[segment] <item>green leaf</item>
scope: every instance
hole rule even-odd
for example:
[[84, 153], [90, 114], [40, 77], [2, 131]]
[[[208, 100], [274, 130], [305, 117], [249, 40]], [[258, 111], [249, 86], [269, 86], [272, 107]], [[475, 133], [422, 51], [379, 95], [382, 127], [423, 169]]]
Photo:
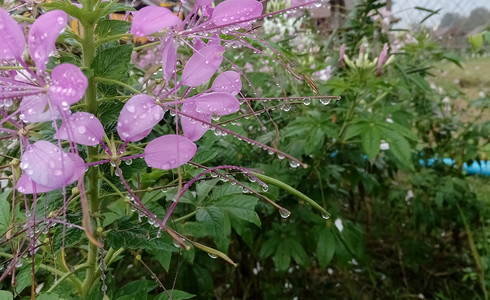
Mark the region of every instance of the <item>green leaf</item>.
[[122, 34], [127, 32], [131, 26], [131, 23], [125, 21], [119, 20], [103, 20], [98, 23], [96, 28], [95, 30], [95, 34], [99, 36], [99, 38], [103, 38], [109, 36], [115, 35]]
[[108, 233], [106, 237], [106, 241], [108, 245], [116, 249], [123, 248], [130, 250], [143, 249], [149, 250], [168, 251], [176, 251], [176, 248], [172, 244], [167, 242], [162, 239], [150, 239], [144, 229], [140, 227], [135, 227], [122, 230], [113, 230]]
[[183, 291], [177, 290], [169, 290], [167, 291], [162, 293], [158, 295], [155, 299], [156, 300], [181, 300], [190, 299], [195, 297], [195, 295], [187, 293]]
[[118, 290], [114, 298], [115, 299], [120, 299], [125, 296], [134, 296], [128, 299], [146, 300], [149, 292], [155, 289], [159, 285], [155, 281], [142, 279], [142, 280], [133, 281], [127, 284]]
[[376, 157], [380, 150], [380, 139], [381, 141], [380, 133], [381, 133], [379, 128], [377, 127], [375, 123], [370, 123], [363, 134], [362, 135], [362, 145], [365, 152], [368, 157], [369, 160], [373, 160]]
[[4, 291], [0, 290], [0, 299], [3, 300], [13, 300], [13, 295], [12, 293], [8, 291]]
[[27, 264], [25, 264], [20, 271], [16, 276], [17, 285], [15, 288], [16, 293], [20, 294], [25, 288], [32, 285], [32, 270], [31, 263]]
[[400, 161], [403, 165], [407, 166], [411, 166], [411, 150], [410, 145], [406, 139], [397, 131], [386, 128], [382, 128], [382, 132], [386, 137], [386, 141], [388, 142], [390, 151], [396, 159]]
[[[78, 228], [72, 227], [66, 227], [65, 230], [64, 241], [64, 245], [65, 247], [69, 247], [79, 243], [85, 236], [84, 232]], [[54, 235], [53, 243], [53, 247], [54, 251], [57, 251], [61, 248], [63, 240], [63, 226], [57, 226]], [[80, 216], [79, 214], [80, 218], [79, 220], [81, 220], [81, 213]]]
[[170, 264], [172, 256], [172, 252], [168, 251], [156, 251], [152, 253], [154, 256], [162, 266], [168, 273], [170, 265]]
[[60, 1], [53, 1], [50, 3], [46, 3], [42, 4], [42, 7], [49, 11], [54, 10], [61, 10], [65, 12], [69, 15], [79, 20], [82, 15], [82, 10], [76, 6], [71, 3], [71, 2], [67, 0], [64, 0]]
[[4, 234], [7, 230], [9, 227], [11, 217], [10, 212], [10, 205], [7, 199], [10, 193], [6, 192], [4, 192], [0, 194], [0, 236]]
[[125, 44], [127, 45], [122, 45], [100, 51], [95, 57], [93, 62], [91, 66], [94, 71], [94, 75], [98, 77], [102, 77], [116, 80], [120, 80], [124, 79], [128, 77], [131, 55], [133, 48], [132, 44]]
[[301, 245], [300, 241], [294, 238], [291, 237], [284, 241], [286, 242], [288, 246], [291, 255], [294, 260], [300, 265], [306, 268], [309, 264], [309, 258], [306, 252], [302, 246]]
[[280, 271], [286, 271], [288, 268], [290, 264], [291, 259], [290, 250], [288, 247], [288, 244], [283, 241], [278, 245], [278, 246], [274, 254], [273, 259], [275, 267]]
[[196, 184], [197, 202], [199, 204], [203, 202], [208, 196], [209, 193], [215, 186], [218, 183], [219, 179], [213, 179], [211, 180], [207, 180]]
[[223, 211], [219, 208], [215, 206], [206, 207], [200, 208], [197, 212], [196, 216], [196, 220], [202, 223], [210, 234], [216, 237], [223, 235], [224, 223], [224, 219], [225, 217]]
[[260, 227], [260, 220], [258, 216], [255, 211], [255, 207], [257, 203], [258, 199], [255, 197], [244, 195], [231, 195], [220, 198], [215, 204], [217, 206], [228, 213], [238, 218], [252, 223]]
[[[53, 293], [49, 292], [47, 292], [45, 293], [40, 294], [35, 298], [38, 300], [58, 300], [60, 298], [58, 294]], [[0, 299], [4, 299], [2, 298], [0, 297]]]
[[331, 261], [334, 255], [335, 251], [335, 238], [330, 228], [326, 226], [323, 226], [318, 233], [317, 254], [318, 261], [321, 268], [325, 268]]
[[361, 134], [365, 131], [368, 129], [366, 128], [370, 125], [366, 122], [362, 121], [361, 122], [355, 123], [348, 126], [345, 132], [344, 141], [346, 141], [356, 136]]

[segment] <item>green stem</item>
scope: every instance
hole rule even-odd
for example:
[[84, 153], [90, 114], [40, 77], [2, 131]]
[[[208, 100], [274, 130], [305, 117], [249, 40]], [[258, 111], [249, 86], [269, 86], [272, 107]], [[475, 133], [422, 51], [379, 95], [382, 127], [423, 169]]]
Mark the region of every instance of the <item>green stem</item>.
[[[72, 273], [65, 273], [57, 269], [47, 265], [43, 264], [39, 264], [38, 267], [56, 275], [61, 276], [61, 278], [68, 278], [70, 281], [72, 283], [79, 293], [82, 291], [82, 282]], [[2, 252], [0, 252], [0, 256], [5, 257], [10, 259], [13, 258], [13, 255], [8, 253]]]
[[188, 219], [197, 214], [197, 210], [195, 211], [194, 211], [188, 214], [174, 220], [174, 224], [175, 223], [181, 222]]
[[125, 34], [121, 34], [109, 36], [101, 39], [97, 40], [96, 44], [95, 42], [96, 47], [102, 44], [103, 43], [108, 42], [114, 40], [119, 40], [119, 39], [127, 37], [132, 38], [133, 36], [133, 34], [123, 33]]
[[141, 92], [129, 85], [120, 81], [107, 78], [95, 77], [91, 78], [97, 82], [101, 82], [111, 84], [116, 84], [126, 88], [130, 90], [135, 93], [139, 94]]
[[252, 174], [265, 183], [274, 185], [290, 193], [291, 194], [296, 196], [303, 200], [318, 210], [321, 211], [322, 215], [323, 215], [328, 218], [330, 215], [326, 209], [321, 206], [316, 202], [315, 201], [296, 189], [287, 184], [283, 182], [268, 176], [261, 174], [253, 172], [250, 173]]
[[343, 140], [347, 126], [350, 122], [353, 116], [356, 106], [358, 97], [356, 96], [352, 102], [346, 117], [344, 122], [339, 133], [339, 139], [343, 144]]
[[[95, 56], [94, 33], [95, 24], [87, 22], [83, 24], [84, 37], [82, 41], [83, 61], [84, 67], [90, 69]], [[95, 279], [97, 254], [98, 254], [98, 247], [90, 242], [88, 246], [87, 263], [88, 267], [85, 279], [83, 283], [82, 298], [87, 298]], [[98, 213], [100, 202], [98, 192], [98, 178], [99, 170], [97, 166], [92, 166], [88, 172], [88, 187], [89, 191], [88, 195], [89, 209], [91, 215]], [[88, 86], [85, 95], [85, 99], [88, 113], [97, 114], [98, 105], [96, 96], [96, 82], [93, 77], [88, 79]], [[88, 147], [88, 162], [94, 162], [99, 150], [95, 147]], [[87, 1], [88, 9], [89, 11], [92, 7], [92, 1]]]

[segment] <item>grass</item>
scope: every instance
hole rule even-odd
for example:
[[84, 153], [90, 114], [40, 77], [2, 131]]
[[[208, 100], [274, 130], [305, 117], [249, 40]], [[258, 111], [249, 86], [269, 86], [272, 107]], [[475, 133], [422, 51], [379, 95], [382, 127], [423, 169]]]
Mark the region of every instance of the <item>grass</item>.
[[461, 121], [468, 122], [481, 120], [490, 120], [490, 110], [487, 108], [482, 110], [481, 108], [469, 105], [470, 102], [482, 98], [490, 99], [490, 77], [488, 71], [490, 68], [490, 57], [481, 57], [477, 58], [464, 60], [461, 68], [450, 62], [445, 62], [437, 65], [436, 70], [434, 83], [457, 96], [454, 100], [454, 107], [460, 114]]

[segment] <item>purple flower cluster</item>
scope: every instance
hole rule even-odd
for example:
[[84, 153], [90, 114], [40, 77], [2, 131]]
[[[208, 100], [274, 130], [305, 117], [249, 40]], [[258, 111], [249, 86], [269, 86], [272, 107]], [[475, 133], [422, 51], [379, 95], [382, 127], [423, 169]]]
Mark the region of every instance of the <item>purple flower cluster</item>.
[[[100, 144], [112, 161], [119, 159], [128, 143], [140, 141], [148, 136], [152, 130], [163, 118], [166, 111], [171, 110], [176, 114], [176, 133], [162, 136], [151, 141], [146, 147], [142, 155], [149, 166], [162, 169], [173, 169], [185, 164], [196, 154], [197, 146], [193, 143], [202, 137], [209, 128], [213, 118], [235, 113], [240, 109], [240, 103], [236, 97], [242, 87], [240, 71], [219, 71], [224, 58], [225, 48], [218, 34], [251, 30], [252, 23], [262, 15], [263, 5], [255, 0], [227, 0], [213, 7], [210, 0], [200, 0], [183, 21], [165, 7], [145, 7], [134, 13], [130, 33], [136, 37], [155, 35], [161, 39], [161, 47], [157, 54], [162, 60], [163, 86], [157, 95], [136, 94], [126, 102], [120, 113], [117, 124], [117, 131], [124, 144], [120, 149], [111, 148], [104, 144], [104, 128], [95, 115], [80, 111], [72, 111], [71, 106], [83, 99], [89, 82], [79, 67], [72, 64], [64, 63], [56, 66], [48, 74], [46, 66], [55, 48], [56, 38], [64, 31], [69, 17], [64, 11], [55, 10], [42, 14], [30, 27], [27, 39], [29, 55], [36, 69], [30, 68], [24, 54], [26, 43], [22, 28], [7, 12], [0, 8], [0, 60], [11, 65], [20, 64], [25, 69], [16, 71], [6, 71], [0, 74], [0, 102], [20, 100], [17, 110], [11, 114], [5, 113], [2, 124], [8, 121], [16, 128], [23, 148], [20, 161], [22, 173], [16, 185], [18, 191], [25, 194], [45, 192], [60, 189], [82, 178], [88, 166], [78, 154], [77, 145], [96, 146]], [[45, 140], [38, 140], [26, 130], [26, 123], [52, 122], [56, 132], [53, 138], [58, 139], [57, 145]], [[178, 46], [182, 43], [193, 48], [193, 54], [186, 62], [181, 72], [177, 75]], [[187, 97], [191, 91], [209, 81], [218, 72], [209, 90]], [[68, 151], [63, 149], [60, 139], [68, 141]], [[0, 131], [13, 133], [10, 129], [0, 127]]]

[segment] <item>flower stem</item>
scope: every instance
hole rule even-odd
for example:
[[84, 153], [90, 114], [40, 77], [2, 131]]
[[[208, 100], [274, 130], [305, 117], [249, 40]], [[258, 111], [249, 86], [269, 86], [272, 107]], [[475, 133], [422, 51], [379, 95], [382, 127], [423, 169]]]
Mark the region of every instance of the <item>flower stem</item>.
[[[83, 25], [84, 36], [82, 40], [83, 62], [84, 67], [90, 69], [95, 56], [95, 48], [94, 32], [95, 24], [86, 21]], [[88, 247], [89, 247], [86, 264], [88, 265], [85, 279], [83, 285], [82, 298], [87, 298], [95, 280], [96, 265], [98, 250], [96, 245], [89, 243]], [[98, 178], [99, 170], [97, 166], [91, 166], [88, 171], [88, 186], [89, 192], [87, 197], [89, 204], [89, 211], [92, 216], [99, 211]], [[96, 82], [93, 77], [88, 79], [88, 86], [85, 95], [85, 100], [88, 113], [97, 114], [98, 106], [96, 95]], [[94, 162], [98, 153], [98, 148], [94, 147], [88, 147], [88, 162]]]

